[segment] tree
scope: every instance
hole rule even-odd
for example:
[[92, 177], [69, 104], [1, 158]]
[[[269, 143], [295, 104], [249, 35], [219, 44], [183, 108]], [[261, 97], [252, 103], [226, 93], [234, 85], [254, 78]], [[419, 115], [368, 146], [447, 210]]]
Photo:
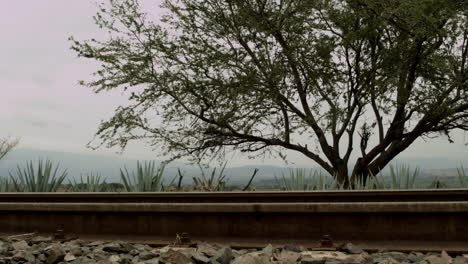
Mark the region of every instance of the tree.
[[[442, 133], [448, 136], [455, 129], [467, 130], [468, 103], [467, 92], [468, 77], [467, 66], [467, 6], [464, 1], [412, 0], [381, 1], [377, 0], [314, 0], [310, 1], [288, 0], [168, 0], [162, 5], [169, 13], [156, 22], [142, 12], [137, 0], [111, 0], [108, 5], [101, 5], [95, 20], [98, 26], [110, 33], [108, 39], [80, 41], [71, 38], [72, 48], [80, 56], [98, 61], [101, 66], [94, 79], [82, 84], [101, 92], [120, 88], [130, 93], [129, 105], [117, 107], [114, 117], [101, 123], [97, 135], [102, 145], [125, 147], [129, 141], [144, 139], [154, 146], [160, 146], [168, 153], [180, 155], [214, 156], [233, 149], [257, 155], [271, 154], [284, 157], [284, 149], [296, 150], [317, 163], [344, 185], [348, 185], [351, 178], [361, 177], [364, 181], [370, 174], [375, 175], [419, 137], [431, 137]], [[351, 155], [358, 145], [360, 154], [352, 170], [348, 171]]]
[[4, 158], [9, 152], [19, 144], [19, 139], [1, 138], [0, 139], [0, 160]]

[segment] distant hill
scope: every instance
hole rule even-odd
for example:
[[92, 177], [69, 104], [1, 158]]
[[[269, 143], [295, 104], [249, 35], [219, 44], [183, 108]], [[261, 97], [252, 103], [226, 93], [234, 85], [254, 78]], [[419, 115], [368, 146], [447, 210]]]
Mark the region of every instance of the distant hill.
[[[43, 150], [27, 149], [16, 149], [9, 154], [6, 158], [0, 161], [0, 176], [8, 176], [10, 172], [15, 173], [18, 164], [23, 168], [26, 163], [31, 160], [35, 163], [40, 159], [49, 159], [55, 164], [59, 164], [59, 168], [67, 170], [70, 179], [74, 178], [78, 179], [81, 174], [92, 173], [98, 173], [109, 182], [120, 182], [120, 169], [125, 167], [130, 171], [136, 168], [137, 159], [131, 159], [123, 157], [92, 154], [86, 154]], [[230, 168], [225, 168], [225, 174], [231, 184], [246, 184], [256, 167], [260, 169], [255, 178], [255, 181], [265, 178], [273, 178], [274, 173], [279, 174], [287, 171], [287, 168], [283, 168], [272, 166], [260, 165], [262, 166], [250, 166]], [[192, 177], [201, 175], [198, 165], [187, 165], [183, 163], [173, 162], [168, 165], [165, 171], [166, 182], [168, 182], [178, 175], [178, 167], [184, 176], [183, 184], [192, 184]], [[207, 176], [211, 175], [212, 168], [204, 170]], [[215, 175], [218, 175], [220, 169], [218, 166]], [[139, 161], [144, 163], [144, 160]]]
[[[119, 169], [125, 167], [132, 171], [136, 166], [137, 160], [123, 157], [92, 154], [73, 153], [67, 152], [39, 150], [35, 149], [16, 149], [7, 156], [6, 159], [0, 161], [0, 176], [8, 176], [8, 172], [14, 172], [18, 164], [22, 167], [30, 160], [36, 162], [39, 158], [52, 160], [55, 164], [60, 164], [60, 168], [67, 169], [69, 178], [79, 179], [80, 174], [93, 173], [98, 173], [109, 182], [120, 182], [120, 174]], [[225, 172], [230, 184], [239, 185], [243, 185], [247, 183], [255, 168], [259, 169], [253, 183], [272, 183], [275, 175], [288, 174], [288, 170], [292, 168], [258, 164], [258, 166], [246, 166], [226, 168]], [[463, 164], [459, 161], [445, 158], [439, 158], [435, 157], [428, 159], [406, 159], [402, 160], [396, 159], [393, 163], [404, 163], [409, 165], [413, 168], [417, 166], [421, 169], [421, 176], [432, 178], [436, 176], [456, 176], [456, 168]], [[165, 182], [168, 182], [177, 176], [177, 170], [179, 167], [184, 176], [183, 184], [192, 184], [192, 177], [201, 175], [200, 170], [197, 165], [187, 165], [183, 163], [172, 162], [166, 169], [165, 174]], [[468, 162], [465, 158], [463, 165], [468, 168]], [[312, 168], [324, 173], [323, 169], [316, 168]], [[211, 169], [205, 172], [209, 176]], [[216, 175], [218, 175], [220, 168], [217, 168]]]

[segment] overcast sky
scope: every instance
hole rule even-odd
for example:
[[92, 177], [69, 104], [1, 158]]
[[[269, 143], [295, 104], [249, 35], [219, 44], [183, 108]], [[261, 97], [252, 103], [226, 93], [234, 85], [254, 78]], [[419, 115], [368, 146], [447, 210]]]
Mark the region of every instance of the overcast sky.
[[[0, 31], [1, 35], [0, 50], [0, 137], [9, 135], [21, 137], [21, 147], [76, 152], [91, 152], [85, 146], [92, 138], [100, 121], [111, 116], [116, 106], [126, 103], [126, 98], [118, 92], [94, 94], [90, 89], [77, 85], [79, 79], [89, 79], [96, 66], [91, 61], [76, 58], [76, 54], [69, 49], [71, 43], [67, 40], [72, 34], [76, 39], [81, 40], [99, 36], [100, 31], [93, 23], [92, 17], [96, 11], [95, 1], [81, 0], [44, 0], [38, 1], [17, 0], [13, 1], [5, 1], [0, 10]], [[438, 139], [425, 142], [420, 140], [403, 153], [402, 157], [447, 157], [465, 160], [468, 155], [468, 148], [463, 143], [468, 141], [468, 136], [461, 132], [455, 134], [456, 144], [450, 144], [444, 139]], [[154, 153], [142, 144], [132, 144], [122, 156], [145, 159], [154, 158]], [[300, 155], [290, 154], [290, 161], [300, 165], [310, 165], [310, 161]], [[248, 160], [238, 156], [230, 165], [261, 163], [261, 160]], [[101, 149], [93, 152], [111, 154], [116, 150]], [[145, 0], [145, 7], [151, 7], [159, 1]], [[279, 164], [273, 160], [266, 160], [265, 164]]]

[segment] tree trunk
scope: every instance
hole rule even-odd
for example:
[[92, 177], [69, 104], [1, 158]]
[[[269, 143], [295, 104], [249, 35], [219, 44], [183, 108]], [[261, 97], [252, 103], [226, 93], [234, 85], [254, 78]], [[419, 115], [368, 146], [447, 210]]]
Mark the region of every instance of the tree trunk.
[[350, 186], [347, 164], [343, 163], [337, 165], [336, 168], [334, 177], [338, 184], [346, 189], [348, 189]]
[[358, 182], [360, 182], [364, 187], [366, 183], [369, 176], [369, 172], [368, 165], [370, 165], [366, 163], [363, 158], [358, 158], [358, 159], [353, 169], [352, 176], [351, 174], [350, 182], [353, 188], [355, 187], [354, 184]]

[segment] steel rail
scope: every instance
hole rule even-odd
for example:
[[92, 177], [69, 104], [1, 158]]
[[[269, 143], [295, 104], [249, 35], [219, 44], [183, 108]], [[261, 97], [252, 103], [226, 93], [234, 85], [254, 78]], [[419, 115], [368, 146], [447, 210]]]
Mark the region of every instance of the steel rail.
[[81, 203], [130, 203], [134, 202], [157, 203], [272, 203], [323, 202], [331, 203], [336, 202], [387, 202], [398, 201], [402, 202], [435, 201], [468, 201], [468, 189], [440, 189], [438, 190], [376, 190], [362, 191], [322, 191], [252, 192], [171, 192], [109, 193], [71, 193], [67, 192], [61, 193], [0, 193], [0, 202], [27, 202], [36, 203], [40, 202]]
[[351, 203], [242, 203], [0, 203], [0, 211], [5, 212], [44, 212], [88, 212], [99, 213], [103, 212], [126, 213], [226, 213], [254, 213], [258, 214], [265, 213], [303, 214], [324, 213], [350, 213], [354, 214], [361, 213], [468, 213], [468, 202], [372, 202], [366, 203], [360, 202], [356, 203]]
[[136, 237], [148, 240], [171, 237], [186, 232], [194, 239], [205, 239], [224, 238], [227, 242], [231, 238], [259, 241], [280, 241], [284, 243], [298, 240], [318, 242], [325, 235], [329, 235], [336, 241], [397, 241], [392, 243], [402, 245], [409, 242], [427, 244], [431, 241], [446, 245], [455, 243], [458, 247], [468, 248], [468, 190], [369, 191], [299, 192], [244, 192], [222, 193], [0, 193], [0, 234], [21, 234], [35, 231], [46, 234], [53, 234], [60, 228], [68, 235], [123, 238]]

